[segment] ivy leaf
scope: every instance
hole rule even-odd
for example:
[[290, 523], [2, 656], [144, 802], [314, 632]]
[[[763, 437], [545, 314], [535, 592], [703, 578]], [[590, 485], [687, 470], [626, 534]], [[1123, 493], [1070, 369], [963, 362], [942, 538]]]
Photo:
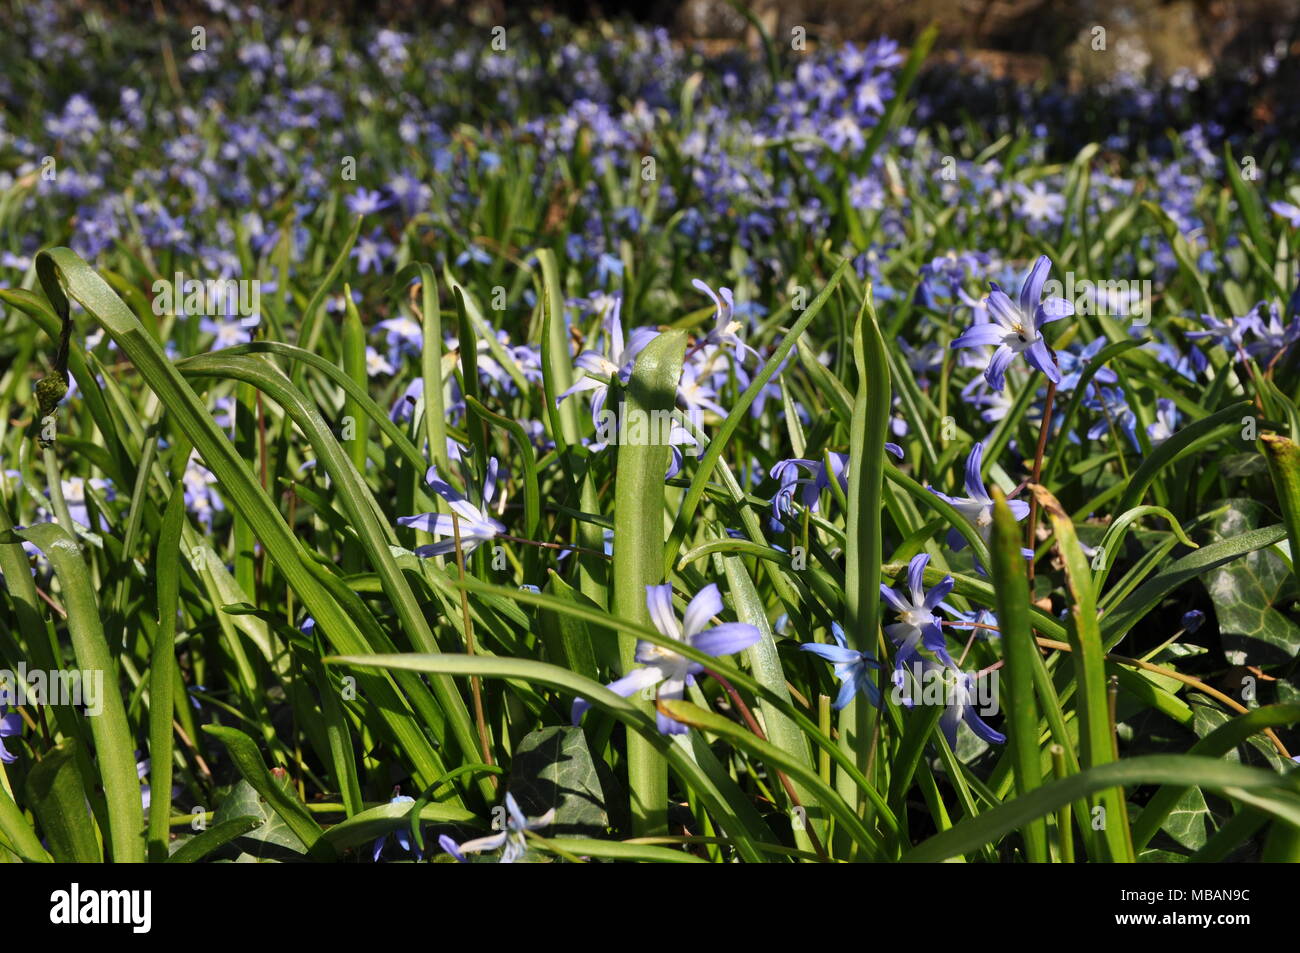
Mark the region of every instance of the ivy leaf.
[[543, 836], [603, 837], [609, 824], [602, 787], [582, 729], [569, 726], [553, 726], [532, 732], [523, 738], [516, 749], [513, 759], [510, 790], [526, 816], [535, 818], [554, 808], [556, 813], [553, 822], [539, 833]]
[[[1284, 663], [1300, 655], [1300, 628], [1281, 609], [1297, 596], [1294, 576], [1285, 561], [1270, 548], [1249, 553], [1204, 575], [1203, 581], [1214, 604], [1225, 654], [1233, 664], [1261, 664]], [[1211, 543], [1232, 538], [1275, 520], [1262, 504], [1246, 499], [1228, 499], [1211, 526], [1209, 534]]]
[[246, 781], [240, 780], [217, 808], [212, 819], [213, 824], [245, 816], [261, 817], [264, 823], [237, 839], [236, 843], [249, 855], [249, 859], [285, 859], [292, 855], [303, 855], [307, 853], [306, 847], [279, 815]]
[[[1230, 716], [1221, 710], [1214, 701], [1202, 694], [1193, 692], [1189, 694], [1187, 699], [1193, 709], [1194, 717], [1192, 727], [1198, 737], [1203, 738], [1212, 731], [1228, 721]], [[1289, 767], [1274, 747], [1262, 734], [1256, 733], [1246, 740], [1246, 744], [1255, 749], [1277, 770], [1285, 770]], [[1240, 747], [1226, 752], [1225, 760], [1241, 762]]]
[[1178, 801], [1162, 826], [1162, 830], [1183, 847], [1193, 850], [1197, 850], [1204, 846], [1207, 840], [1207, 824], [1210, 820], [1208, 806], [1200, 789], [1193, 787], [1188, 789]]

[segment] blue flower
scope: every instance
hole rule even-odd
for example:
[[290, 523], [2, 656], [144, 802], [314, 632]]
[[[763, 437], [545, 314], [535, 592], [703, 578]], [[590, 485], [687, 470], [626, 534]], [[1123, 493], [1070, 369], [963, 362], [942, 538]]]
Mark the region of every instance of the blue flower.
[[848, 648], [844, 631], [838, 623], [832, 623], [832, 633], [836, 644], [806, 643], [799, 646], [802, 650], [815, 654], [833, 664], [835, 677], [841, 682], [841, 688], [832, 707], [837, 710], [844, 708], [856, 694], [861, 693], [866, 695], [871, 704], [878, 708], [882, 705], [878, 688], [869, 670], [880, 669], [880, 663], [870, 654]]
[[1118, 388], [1098, 388], [1098, 395], [1084, 403], [1087, 407], [1101, 416], [1086, 433], [1089, 440], [1098, 440], [1103, 439], [1112, 424], [1128, 436], [1135, 450], [1140, 451], [1140, 445], [1136, 433], [1136, 416], [1129, 406], [1122, 391]]
[[[1106, 337], [1100, 336], [1080, 351], [1078, 355], [1068, 351], [1061, 351], [1057, 353], [1062, 378], [1059, 384], [1059, 390], [1070, 393], [1078, 386], [1082, 373], [1108, 343]], [[1118, 378], [1114, 370], [1108, 367], [1102, 366], [1093, 374], [1093, 380], [1106, 384], [1116, 383]]]
[[371, 271], [384, 271], [384, 262], [396, 252], [396, 245], [385, 237], [381, 227], [377, 227], [369, 234], [360, 238], [352, 250], [351, 257], [357, 259], [357, 269], [359, 274], [365, 274]]
[[467, 555], [483, 543], [506, 531], [506, 527], [491, 516], [487, 508], [495, 495], [499, 465], [496, 457], [489, 459], [481, 506], [476, 507], [438, 476], [436, 466], [431, 466], [426, 473], [426, 483], [448, 503], [458, 518], [458, 526], [454, 524], [452, 514], [426, 513], [397, 518], [398, 524], [405, 527], [414, 527], [434, 535], [448, 537], [440, 542], [419, 547], [415, 551], [416, 555], [423, 557], [448, 554], [455, 551], [458, 532], [463, 553]]
[[[409, 828], [404, 819], [403, 826], [392, 832], [401, 850], [409, 854], [413, 854], [418, 861], [422, 855], [420, 851], [414, 849], [411, 841]], [[383, 835], [374, 841], [372, 858], [374, 862], [378, 862], [388, 839], [388, 835]], [[401, 803], [414, 803], [414, 798], [407, 796], [398, 795], [393, 797], [390, 802], [394, 804]]]
[[[11, 764], [17, 760], [17, 756], [7, 751], [4, 745], [4, 738], [19, 737], [22, 731], [22, 718], [17, 712], [11, 712], [7, 714], [0, 714], [0, 762]], [[7, 706], [0, 705], [0, 713], [7, 711]]]
[[1045, 254], [1038, 259], [1027, 274], [1015, 302], [994, 282], [990, 282], [990, 293], [984, 298], [991, 322], [974, 324], [951, 344], [955, 348], [995, 346], [995, 350], [985, 372], [985, 378], [993, 389], [1002, 391], [1006, 369], [1017, 355], [1023, 353], [1029, 364], [1041, 371], [1054, 383], [1059, 384], [1061, 377], [1042, 333], [1043, 325], [1074, 314], [1073, 304], [1060, 297], [1042, 298], [1042, 290], [1051, 269], [1051, 261]]
[[943, 691], [939, 700], [946, 708], [940, 717], [939, 725], [950, 747], [955, 750], [957, 742], [957, 725], [963, 721], [984, 742], [1002, 744], [1007, 738], [983, 721], [976, 706], [978, 695], [975, 683], [976, 675], [962, 671], [948, 659], [941, 663], [922, 658], [911, 669], [913, 681], [906, 684], [896, 679], [896, 699], [905, 707], [912, 708], [918, 700], [923, 704], [932, 703], [929, 685], [935, 685]]
[[919, 650], [922, 646], [932, 652], [947, 664], [953, 665], [939, 621], [933, 614], [954, 587], [954, 579], [948, 575], [928, 592], [924, 589], [923, 572], [930, 559], [930, 554], [919, 554], [910, 561], [908, 569], [908, 593], [901, 595], [884, 583], [880, 584], [881, 595], [898, 614], [900, 621], [885, 627], [884, 631], [898, 646], [892, 679], [896, 687], [902, 688], [904, 681], [903, 671], [912, 660], [920, 658]]
[[1300, 208], [1293, 204], [1282, 201], [1274, 201], [1270, 203], [1270, 210], [1287, 220], [1291, 228], [1300, 228]]
[[575, 369], [585, 372], [575, 383], [556, 398], [557, 405], [566, 398], [581, 391], [590, 391], [593, 422], [598, 423], [612, 380], [617, 379], [623, 383], [627, 383], [635, 359], [640, 352], [659, 332], [652, 327], [640, 327], [633, 330], [626, 345], [620, 316], [622, 300], [621, 295], [613, 295], [610, 301], [603, 323], [604, 352], [582, 351], [575, 360]]
[[[757, 642], [761, 636], [756, 626], [743, 623], [728, 623], [706, 628], [709, 621], [723, 610], [723, 602], [716, 584], [709, 584], [690, 601], [680, 625], [673, 609], [671, 585], [646, 586], [648, 609], [655, 628], [668, 639], [689, 644], [693, 648], [715, 657], [740, 652]], [[681, 699], [685, 688], [704, 667], [667, 647], [639, 639], [634, 659], [642, 665], [605, 687], [624, 698], [658, 685], [657, 697], [663, 699]], [[662, 734], [684, 734], [689, 730], [687, 726], [657, 712], [658, 729]], [[573, 704], [572, 721], [578, 724], [590, 703], [579, 697]]]
[[694, 279], [692, 285], [711, 299], [715, 306], [715, 326], [707, 335], [706, 342], [717, 347], [732, 346], [740, 357], [742, 363], [747, 356], [752, 355], [761, 365], [761, 355], [754, 349], [742, 341], [738, 333], [743, 326], [741, 322], [734, 319], [734, 298], [730, 288], [720, 287], [717, 294], [701, 279]]
[[[967, 460], [965, 471], [965, 487], [968, 497], [964, 498], [950, 497], [931, 487], [931, 492], [954, 507], [973, 524], [985, 542], [989, 542], [991, 537], [993, 514], [993, 501], [986, 488], [981, 474], [983, 442], [974, 445]], [[1024, 519], [1029, 513], [1029, 504], [1018, 500], [1008, 500], [1008, 506], [1017, 521]], [[948, 545], [958, 552], [966, 546], [966, 538], [957, 529], [950, 529], [947, 538]], [[1028, 555], [1032, 557], [1032, 551], [1025, 550]]]
[[1046, 224], [1058, 224], [1061, 220], [1061, 214], [1065, 206], [1065, 198], [1062, 194], [1048, 192], [1045, 184], [1040, 181], [1035, 183], [1032, 189], [1022, 184], [1017, 185], [1017, 192], [1021, 202], [1016, 211], [1020, 217], [1029, 221], [1031, 225]]
[[1148, 437], [1153, 447], [1158, 445], [1169, 439], [1178, 428], [1180, 415], [1174, 402], [1167, 398], [1158, 398], [1156, 420], [1147, 427]]
[[526, 832], [546, 827], [554, 821], [555, 813], [554, 807], [541, 817], [530, 820], [524, 816], [512, 794], [507, 793], [505, 797], [506, 817], [506, 828], [495, 834], [458, 844], [447, 835], [439, 836], [439, 845], [462, 864], [468, 862], [466, 854], [489, 852], [503, 849], [499, 863], [514, 863], [522, 857], [527, 849]]
[[347, 196], [345, 202], [350, 212], [354, 215], [365, 215], [375, 213], [392, 205], [391, 200], [386, 199], [381, 191], [359, 188], [355, 194]]
[[[791, 510], [795, 488], [801, 486], [800, 501], [805, 508], [814, 513], [819, 511], [821, 492], [830, 487], [832, 478], [847, 493], [849, 459], [847, 454], [828, 452], [829, 468], [821, 461], [801, 458], [787, 458], [774, 464], [769, 475], [778, 481], [779, 487], [771, 502], [773, 509], [772, 524], [774, 529], [780, 530], [784, 528], [779, 518]], [[885, 443], [884, 448], [899, 459], [903, 458], [903, 451], [897, 444]], [[808, 478], [800, 478], [798, 467], [808, 471]]]

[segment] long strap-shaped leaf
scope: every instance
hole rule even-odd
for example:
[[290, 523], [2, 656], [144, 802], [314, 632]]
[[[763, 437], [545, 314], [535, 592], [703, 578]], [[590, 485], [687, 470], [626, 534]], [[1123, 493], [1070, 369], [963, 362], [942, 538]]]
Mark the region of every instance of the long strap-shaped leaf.
[[[654, 338], [637, 357], [623, 398], [629, 427], [619, 434], [615, 492], [613, 571], [614, 584], [613, 609], [618, 617], [643, 624], [650, 621], [645, 588], [663, 581], [661, 538], [664, 526], [664, 480], [671, 459], [664, 423], [674, 408], [687, 339], [683, 331], [667, 331]], [[628, 735], [628, 768], [634, 830], [640, 837], [667, 831], [667, 779], [664, 761], [644, 739]], [[635, 665], [636, 639], [621, 636], [620, 654], [624, 675]], [[639, 420], [645, 439], [632, 441], [632, 428]], [[613, 408], [623, 420], [622, 408]]]
[[1300, 795], [1297, 791], [1297, 782], [1265, 770], [1193, 755], [1148, 755], [1094, 767], [1046, 785], [973, 818], [968, 819], [918, 845], [901, 859], [908, 862], [938, 862], [976, 850], [983, 845], [995, 843], [1008, 833], [1067, 804], [1102, 790], [1120, 786], [1157, 783], [1208, 788], [1249, 804], [1294, 825], [1300, 825]]
[[[1023, 796], [1042, 784], [1038, 707], [1034, 694], [1034, 655], [1037, 651], [1030, 623], [1030, 592], [1025, 560], [1021, 552], [1019, 528], [1002, 491], [996, 487], [992, 490], [994, 502], [992, 544], [992, 572], [997, 600], [997, 615], [1006, 663], [1007, 683], [1004, 697], [1008, 714], [1008, 735], [1013, 761], [1017, 794]], [[1031, 862], [1047, 862], [1047, 832], [1045, 822], [1038, 818], [1024, 829], [1026, 855]]]
[[[41, 285], [61, 322], [70, 321], [69, 297], [79, 302], [134, 365], [198, 452], [207, 468], [217, 477], [230, 505], [245, 515], [273, 561], [327, 637], [341, 651], [364, 652], [370, 649], [354, 624], [304, 566], [301, 545], [236, 450], [160, 347], [110, 287], [72, 249], [56, 248], [37, 255], [36, 266]], [[414, 764], [414, 771], [420, 783], [430, 784], [444, 772], [442, 762], [426, 739], [412, 724], [395, 689], [384, 678], [364, 688]]]
[[667, 736], [659, 734], [654, 719], [633, 702], [618, 695], [601, 685], [560, 667], [532, 660], [490, 656], [437, 654], [433, 655], [351, 656], [325, 658], [325, 663], [358, 667], [402, 668], [422, 672], [513, 679], [532, 684], [546, 685], [584, 698], [594, 706], [608, 712], [654, 749], [700, 797], [709, 810], [736, 839], [738, 849], [745, 860], [758, 861], [761, 857], [734, 813], [693, 759]]
[[[859, 379], [852, 415], [848, 469], [845, 582], [846, 632], [851, 646], [860, 652], [874, 653], [878, 640], [882, 548], [881, 526], [884, 455], [892, 403], [890, 375], [869, 289], [865, 293], [854, 334], [853, 351]], [[840, 736], [843, 747], [854, 752], [859, 770], [873, 781], [872, 770], [876, 709], [864, 698], [856, 696], [840, 717]], [[847, 797], [853, 786], [842, 778], [838, 790]]]
[[[1055, 497], [1040, 484], [1030, 484], [1030, 488], [1050, 520], [1065, 567], [1066, 580], [1072, 597], [1071, 620], [1067, 633], [1071, 646], [1078, 690], [1078, 716], [1080, 740], [1080, 762], [1086, 769], [1116, 761], [1114, 730], [1110, 719], [1104, 654], [1090, 566], [1079, 543], [1072, 523]], [[1103, 840], [1111, 862], [1134, 860], [1123, 788], [1111, 788], [1104, 791], [1100, 799], [1103, 810]]]
[[118, 685], [117, 668], [104, 636], [95, 591], [78, 543], [61, 527], [54, 523], [40, 523], [16, 533], [39, 547], [49, 561], [62, 587], [68, 630], [78, 665], [84, 671], [103, 674], [102, 712], [90, 720], [93, 739], [107, 806], [109, 855], [114, 862], [144, 862], [145, 846], [142, 836], [143, 814], [140, 786], [134, 755], [135, 744]]
[[825, 305], [849, 268], [850, 262], [845, 259], [833, 272], [822, 290], [796, 322], [730, 411], [718, 433], [711, 441], [697, 468], [663, 552], [664, 575], [669, 572], [677, 556], [714, 468], [733, 433], [745, 418], [752, 403], [781, 367], [798, 339]]

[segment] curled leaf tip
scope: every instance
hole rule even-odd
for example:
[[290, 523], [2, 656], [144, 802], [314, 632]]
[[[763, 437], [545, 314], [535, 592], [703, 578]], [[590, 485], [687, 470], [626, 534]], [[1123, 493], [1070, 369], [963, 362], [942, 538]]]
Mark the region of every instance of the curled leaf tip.
[[1034, 495], [1040, 505], [1050, 516], [1062, 519], [1068, 519], [1067, 515], [1057, 498], [1045, 487], [1039, 484], [1029, 483], [1028, 487]]

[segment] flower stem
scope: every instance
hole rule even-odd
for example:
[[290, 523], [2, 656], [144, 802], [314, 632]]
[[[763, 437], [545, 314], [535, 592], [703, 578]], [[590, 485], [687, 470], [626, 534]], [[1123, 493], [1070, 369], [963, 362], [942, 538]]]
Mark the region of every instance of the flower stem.
[[[760, 725], [738, 692], [726, 678], [711, 669], [705, 669], [704, 673], [716, 680], [728, 695], [752, 733], [763, 742], [768, 740]], [[777, 768], [776, 774], [793, 806], [805, 814], [805, 830], [819, 858], [824, 862], [829, 862], [829, 858], [811, 825], [806, 822], [806, 811], [789, 777]]]
[[46, 476], [52, 507], [58, 523], [75, 539], [77, 535], [77, 531], [69, 510], [62, 490], [61, 477], [56, 454], [52, 444], [42, 447], [43, 458]]
[[[472, 623], [469, 610], [467, 591], [464, 587], [465, 575], [465, 565], [457, 514], [453, 511], [451, 515], [455, 542], [456, 559], [461, 589], [461, 601], [466, 640], [467, 654], [474, 656], [475, 652]], [[470, 681], [477, 729], [483, 762], [490, 766], [494, 765], [490, 747], [482, 698], [481, 682], [478, 676], [473, 676]], [[497, 785], [496, 775], [488, 775], [489, 781], [495, 789]]]
[[[1043, 456], [1051, 424], [1053, 406], [1056, 392], [1056, 384], [1049, 380], [1032, 472], [1032, 483], [1037, 484], [1041, 478]], [[1031, 495], [1027, 529], [1027, 539], [1026, 548], [1033, 550], [1035, 547], [1038, 506], [1037, 498]], [[1028, 579], [1031, 585], [1030, 595], [1032, 599], [1032, 585], [1036, 560], [1031, 558], [1028, 567]], [[1054, 350], [1052, 354], [1053, 362], [1057, 364]]]

